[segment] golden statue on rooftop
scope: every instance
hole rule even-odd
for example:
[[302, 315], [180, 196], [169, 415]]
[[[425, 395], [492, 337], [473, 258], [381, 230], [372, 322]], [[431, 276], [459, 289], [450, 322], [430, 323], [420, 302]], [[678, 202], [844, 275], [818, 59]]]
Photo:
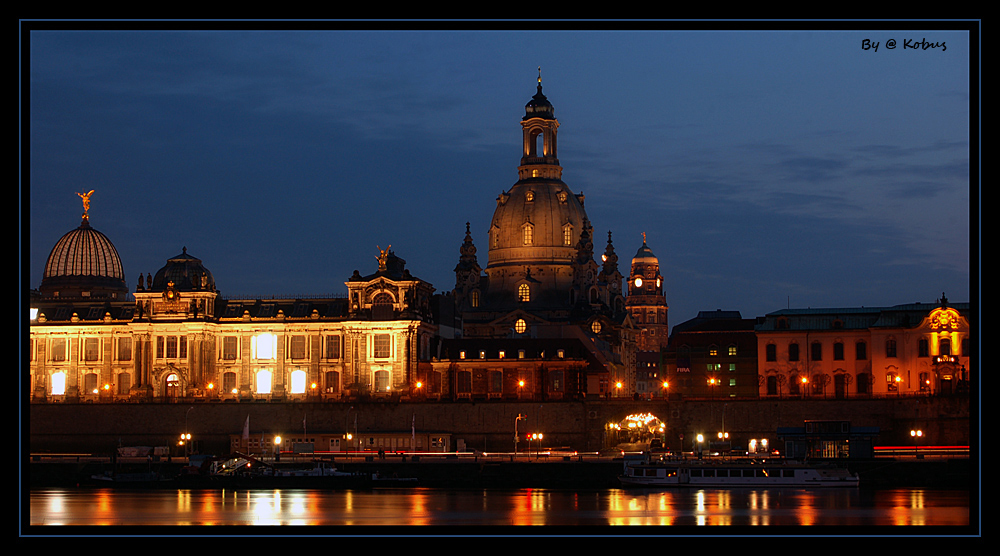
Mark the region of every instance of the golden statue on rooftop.
[[89, 219], [89, 215], [88, 215], [90, 203], [90, 198], [94, 191], [93, 189], [86, 193], [77, 193], [77, 195], [81, 197], [83, 203], [84, 211], [83, 217], [85, 220]]
[[379, 270], [383, 271], [387, 269], [387, 261], [391, 244], [384, 251], [377, 245], [380, 255], [376, 257], [379, 262]]

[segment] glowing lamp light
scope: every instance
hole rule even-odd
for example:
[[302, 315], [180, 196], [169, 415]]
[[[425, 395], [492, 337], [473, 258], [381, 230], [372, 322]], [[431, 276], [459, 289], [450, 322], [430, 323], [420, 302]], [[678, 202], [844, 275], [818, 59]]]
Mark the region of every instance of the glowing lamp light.
[[418, 381], [415, 386], [419, 389], [423, 387], [422, 382]]

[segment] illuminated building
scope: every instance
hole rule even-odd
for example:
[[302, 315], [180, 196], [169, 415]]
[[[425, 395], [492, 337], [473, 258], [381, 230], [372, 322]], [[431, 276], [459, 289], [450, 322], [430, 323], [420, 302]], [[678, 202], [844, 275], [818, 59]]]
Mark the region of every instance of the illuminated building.
[[[485, 268], [480, 267], [468, 225], [456, 269], [455, 303], [462, 316], [463, 339], [538, 338], [580, 339], [594, 353], [593, 358], [604, 362], [601, 369], [581, 381], [589, 385], [581, 391], [592, 395], [606, 393], [608, 384], [622, 382], [628, 395], [633, 393], [635, 366], [635, 329], [629, 317], [610, 233], [601, 266], [594, 261], [594, 232], [584, 207], [584, 195], [573, 192], [563, 180], [557, 152], [558, 126], [553, 106], [543, 94], [540, 76], [536, 93], [526, 105], [522, 121], [522, 149], [517, 182], [497, 197], [495, 211], [486, 235], [488, 262]], [[546, 395], [537, 390], [536, 397]]]
[[187, 397], [217, 399], [340, 399], [342, 395], [384, 397], [408, 396], [419, 364], [429, 364], [432, 341], [439, 333], [431, 318], [435, 301], [431, 285], [410, 275], [403, 260], [389, 250], [380, 250], [378, 271], [363, 278], [357, 270], [347, 282], [347, 297], [311, 298], [222, 298], [211, 272], [185, 249], [153, 275], [140, 276], [133, 300], [129, 298], [112, 242], [91, 228], [85, 217], [84, 225], [63, 237], [51, 252], [41, 288], [31, 295], [30, 361], [31, 389], [33, 401], [108, 401], [165, 399]]
[[749, 399], [758, 397], [757, 340], [754, 330], [755, 319], [742, 319], [739, 311], [717, 311], [700, 311], [697, 317], [675, 326], [671, 334], [669, 346], [662, 351], [664, 376], [669, 385], [668, 394], [673, 397], [692, 397], [726, 399], [736, 398]]
[[659, 352], [661, 348], [667, 345], [669, 337], [668, 314], [668, 307], [663, 289], [663, 278], [661, 274], [659, 261], [646, 244], [645, 232], [643, 235], [643, 243], [631, 261], [631, 270], [628, 279], [628, 295], [625, 306], [639, 329], [638, 350]]
[[777, 311], [760, 318], [756, 327], [761, 397], [880, 397], [896, 395], [947, 394], [967, 391], [971, 378], [969, 311], [969, 303], [952, 304], [943, 296], [934, 304], [916, 303], [889, 307], [809, 309], [789, 309]]

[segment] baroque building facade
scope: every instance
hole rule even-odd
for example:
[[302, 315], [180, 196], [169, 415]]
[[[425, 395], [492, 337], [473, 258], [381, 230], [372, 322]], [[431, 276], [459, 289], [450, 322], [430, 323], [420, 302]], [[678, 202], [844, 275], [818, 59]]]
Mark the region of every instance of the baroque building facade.
[[949, 394], [968, 391], [971, 375], [971, 340], [968, 303], [951, 303], [943, 295], [933, 304], [920, 303], [869, 308], [787, 309], [774, 312], [758, 319], [755, 329], [758, 344], [759, 392], [760, 397], [868, 397], [875, 396]]
[[[456, 269], [455, 302], [461, 314], [463, 339], [503, 339], [560, 338], [570, 342], [582, 341], [595, 359], [603, 362], [599, 370], [594, 368], [576, 382], [583, 385], [575, 395], [601, 395], [610, 392], [611, 384], [623, 383], [632, 395], [636, 368], [636, 329], [628, 311], [610, 231], [600, 266], [594, 259], [594, 230], [585, 210], [585, 195], [573, 192], [563, 180], [557, 145], [559, 122], [555, 117], [553, 105], [543, 93], [540, 75], [536, 93], [527, 104], [521, 122], [522, 148], [517, 181], [497, 196], [494, 214], [486, 234], [488, 263], [481, 268], [468, 224]], [[452, 365], [468, 364], [454, 359]]]

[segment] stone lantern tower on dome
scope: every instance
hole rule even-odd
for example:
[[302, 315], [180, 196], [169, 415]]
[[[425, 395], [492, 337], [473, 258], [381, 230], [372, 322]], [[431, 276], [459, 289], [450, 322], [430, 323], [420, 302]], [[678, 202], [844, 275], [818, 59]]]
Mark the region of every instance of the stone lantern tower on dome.
[[668, 315], [668, 306], [663, 289], [663, 278], [660, 271], [660, 262], [647, 245], [645, 232], [643, 234], [643, 243], [632, 260], [628, 284], [629, 293], [625, 303], [627, 309], [640, 329], [638, 344], [641, 351], [659, 351], [661, 347], [666, 346], [669, 338]]

